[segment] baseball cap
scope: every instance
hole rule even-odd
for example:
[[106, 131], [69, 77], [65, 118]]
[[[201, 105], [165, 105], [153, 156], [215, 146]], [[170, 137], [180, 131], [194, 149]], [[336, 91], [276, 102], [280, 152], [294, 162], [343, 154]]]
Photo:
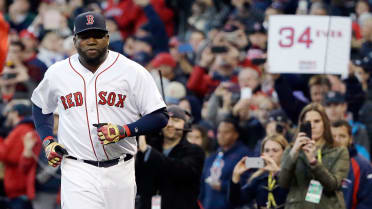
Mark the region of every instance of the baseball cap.
[[185, 86], [181, 83], [176, 81], [171, 81], [165, 88], [165, 100], [167, 104], [178, 104], [180, 100], [186, 96], [186, 90]]
[[152, 67], [157, 68], [163, 65], [169, 66], [173, 68], [176, 67], [177, 63], [176, 62], [173, 58], [169, 53], [159, 53], [150, 63]]
[[167, 107], [167, 112], [168, 110], [169, 117], [172, 117], [181, 119], [185, 121], [187, 121], [186, 113], [183, 109], [176, 105], [171, 105]]
[[358, 66], [364, 69], [364, 71], [369, 72], [371, 73], [372, 71], [372, 59], [371, 55], [368, 55], [360, 59], [357, 59], [353, 60], [354, 65]]
[[34, 33], [31, 32], [26, 29], [25, 29], [21, 31], [20, 30], [19, 37], [22, 38], [29, 38], [35, 40], [37, 40], [37, 38]]
[[101, 30], [107, 32], [108, 32], [107, 27], [106, 29], [106, 24], [104, 16], [98, 13], [94, 12], [86, 12], [81, 14], [80, 14], [75, 18], [74, 25], [74, 34], [76, 34], [89, 30], [93, 30], [93, 29], [97, 30]]
[[277, 122], [288, 123], [290, 122], [289, 119], [283, 110], [279, 109], [275, 110], [274, 110], [269, 113], [269, 121], [273, 121]]
[[247, 27], [246, 33], [247, 32], [249, 34], [260, 33], [264, 33], [265, 35], [267, 31], [266, 30], [261, 22], [256, 22], [252, 24], [249, 24]]
[[324, 104], [327, 105], [334, 103], [338, 104], [346, 102], [345, 101], [345, 96], [342, 94], [338, 92], [333, 91], [329, 91], [325, 96], [324, 100]]
[[12, 106], [11, 110], [14, 111], [19, 112], [17, 113], [21, 116], [27, 116], [31, 115], [32, 111], [31, 107], [30, 105], [20, 104], [16, 104]]

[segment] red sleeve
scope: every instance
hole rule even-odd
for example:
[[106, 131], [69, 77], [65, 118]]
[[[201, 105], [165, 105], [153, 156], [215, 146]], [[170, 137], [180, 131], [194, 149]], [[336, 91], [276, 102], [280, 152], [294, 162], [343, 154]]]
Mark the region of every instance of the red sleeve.
[[21, 141], [16, 139], [19, 137], [19, 132], [16, 132], [12, 131], [7, 137], [5, 140], [0, 142], [0, 160], [6, 164], [10, 165], [14, 165], [18, 164], [20, 155], [21, 155], [23, 147], [22, 143], [19, 142]]
[[193, 70], [187, 83], [187, 88], [189, 89], [198, 95], [203, 97], [204, 96], [208, 93], [208, 87], [211, 80], [210, 76], [207, 74], [206, 70], [202, 68], [199, 66], [195, 66], [193, 69]]

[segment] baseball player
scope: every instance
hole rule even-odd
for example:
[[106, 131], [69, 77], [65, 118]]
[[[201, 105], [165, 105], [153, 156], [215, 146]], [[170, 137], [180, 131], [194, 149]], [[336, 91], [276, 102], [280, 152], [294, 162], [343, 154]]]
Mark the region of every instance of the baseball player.
[[[167, 125], [168, 118], [164, 102], [150, 74], [141, 66], [118, 53], [108, 50], [109, 38], [104, 17], [98, 13], [88, 12], [77, 16], [74, 22], [74, 44], [77, 50], [77, 54], [54, 64], [47, 71], [43, 79], [34, 91], [32, 95], [34, 121], [38, 132], [43, 141], [43, 146], [50, 165], [55, 166], [61, 165], [62, 176], [61, 187], [61, 205], [63, 209], [134, 209], [136, 188], [133, 157], [137, 150], [136, 136], [158, 131]], [[59, 115], [58, 142], [52, 138], [53, 120], [52, 112], [57, 109]]]

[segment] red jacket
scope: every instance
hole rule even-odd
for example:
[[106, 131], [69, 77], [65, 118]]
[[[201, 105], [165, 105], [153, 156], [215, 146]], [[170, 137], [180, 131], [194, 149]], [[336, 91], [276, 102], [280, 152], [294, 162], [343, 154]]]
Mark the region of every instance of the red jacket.
[[[147, 22], [147, 18], [144, 12], [141, 7], [137, 6], [132, 0], [122, 0], [117, 4], [112, 0], [107, 0], [107, 8], [105, 11], [106, 13], [110, 13], [110, 9], [112, 11], [119, 9], [121, 14], [118, 14], [118, 12], [111, 12], [115, 14], [115, 19], [119, 26], [123, 39], [135, 33], [141, 26]], [[154, 9], [160, 17], [166, 27], [166, 31], [169, 38], [174, 34], [174, 13], [171, 9], [167, 7], [164, 0], [149, 0]]]
[[[33, 123], [21, 123], [15, 127], [5, 139], [4, 141], [0, 141], [0, 159], [4, 164], [5, 169], [4, 180], [4, 185], [6, 194], [8, 198], [14, 198], [23, 195], [27, 195], [29, 199], [33, 199], [35, 196], [35, 180], [37, 163], [37, 159], [39, 155], [41, 148], [41, 141], [35, 132]], [[36, 142], [33, 148], [34, 158], [27, 158], [23, 157], [23, 137], [29, 132], [33, 132]]]
[[8, 36], [9, 26], [7, 22], [5, 20], [1, 12], [0, 14], [0, 74], [2, 71], [3, 67], [5, 63], [8, 47]]
[[[216, 80], [211, 77], [206, 70], [197, 65], [195, 66], [194, 66], [193, 70], [187, 83], [187, 88], [192, 91], [197, 95], [201, 97], [203, 97], [208, 94], [212, 92], [217, 88], [221, 81], [220, 80]], [[237, 84], [238, 83], [238, 79], [236, 75], [232, 75], [230, 79], [230, 81]]]

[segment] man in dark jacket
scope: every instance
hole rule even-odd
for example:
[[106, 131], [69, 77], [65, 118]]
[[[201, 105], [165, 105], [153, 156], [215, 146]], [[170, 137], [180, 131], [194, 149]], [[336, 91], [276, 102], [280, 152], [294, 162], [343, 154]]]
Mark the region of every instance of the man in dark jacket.
[[336, 145], [341, 146], [348, 147], [350, 156], [350, 168], [347, 179], [344, 179], [342, 186], [343, 190], [344, 197], [347, 209], [366, 209], [371, 208], [372, 202], [372, 167], [367, 159], [357, 153], [357, 151], [352, 141], [351, 127], [347, 121], [341, 120], [333, 123], [332, 126], [332, 134], [335, 141]]
[[154, 146], [148, 145], [145, 138], [142, 135], [139, 140], [139, 150], [136, 161], [136, 175], [140, 205], [137, 206], [138, 209], [150, 209], [157, 204], [161, 203], [161, 209], [194, 209], [199, 208], [197, 200], [199, 192], [201, 175], [205, 156], [203, 150], [196, 145], [190, 144], [184, 137], [187, 126], [187, 119], [185, 111], [177, 106], [170, 106], [167, 108], [170, 117], [167, 125], [162, 131], [163, 135], [161, 145], [157, 150]]

